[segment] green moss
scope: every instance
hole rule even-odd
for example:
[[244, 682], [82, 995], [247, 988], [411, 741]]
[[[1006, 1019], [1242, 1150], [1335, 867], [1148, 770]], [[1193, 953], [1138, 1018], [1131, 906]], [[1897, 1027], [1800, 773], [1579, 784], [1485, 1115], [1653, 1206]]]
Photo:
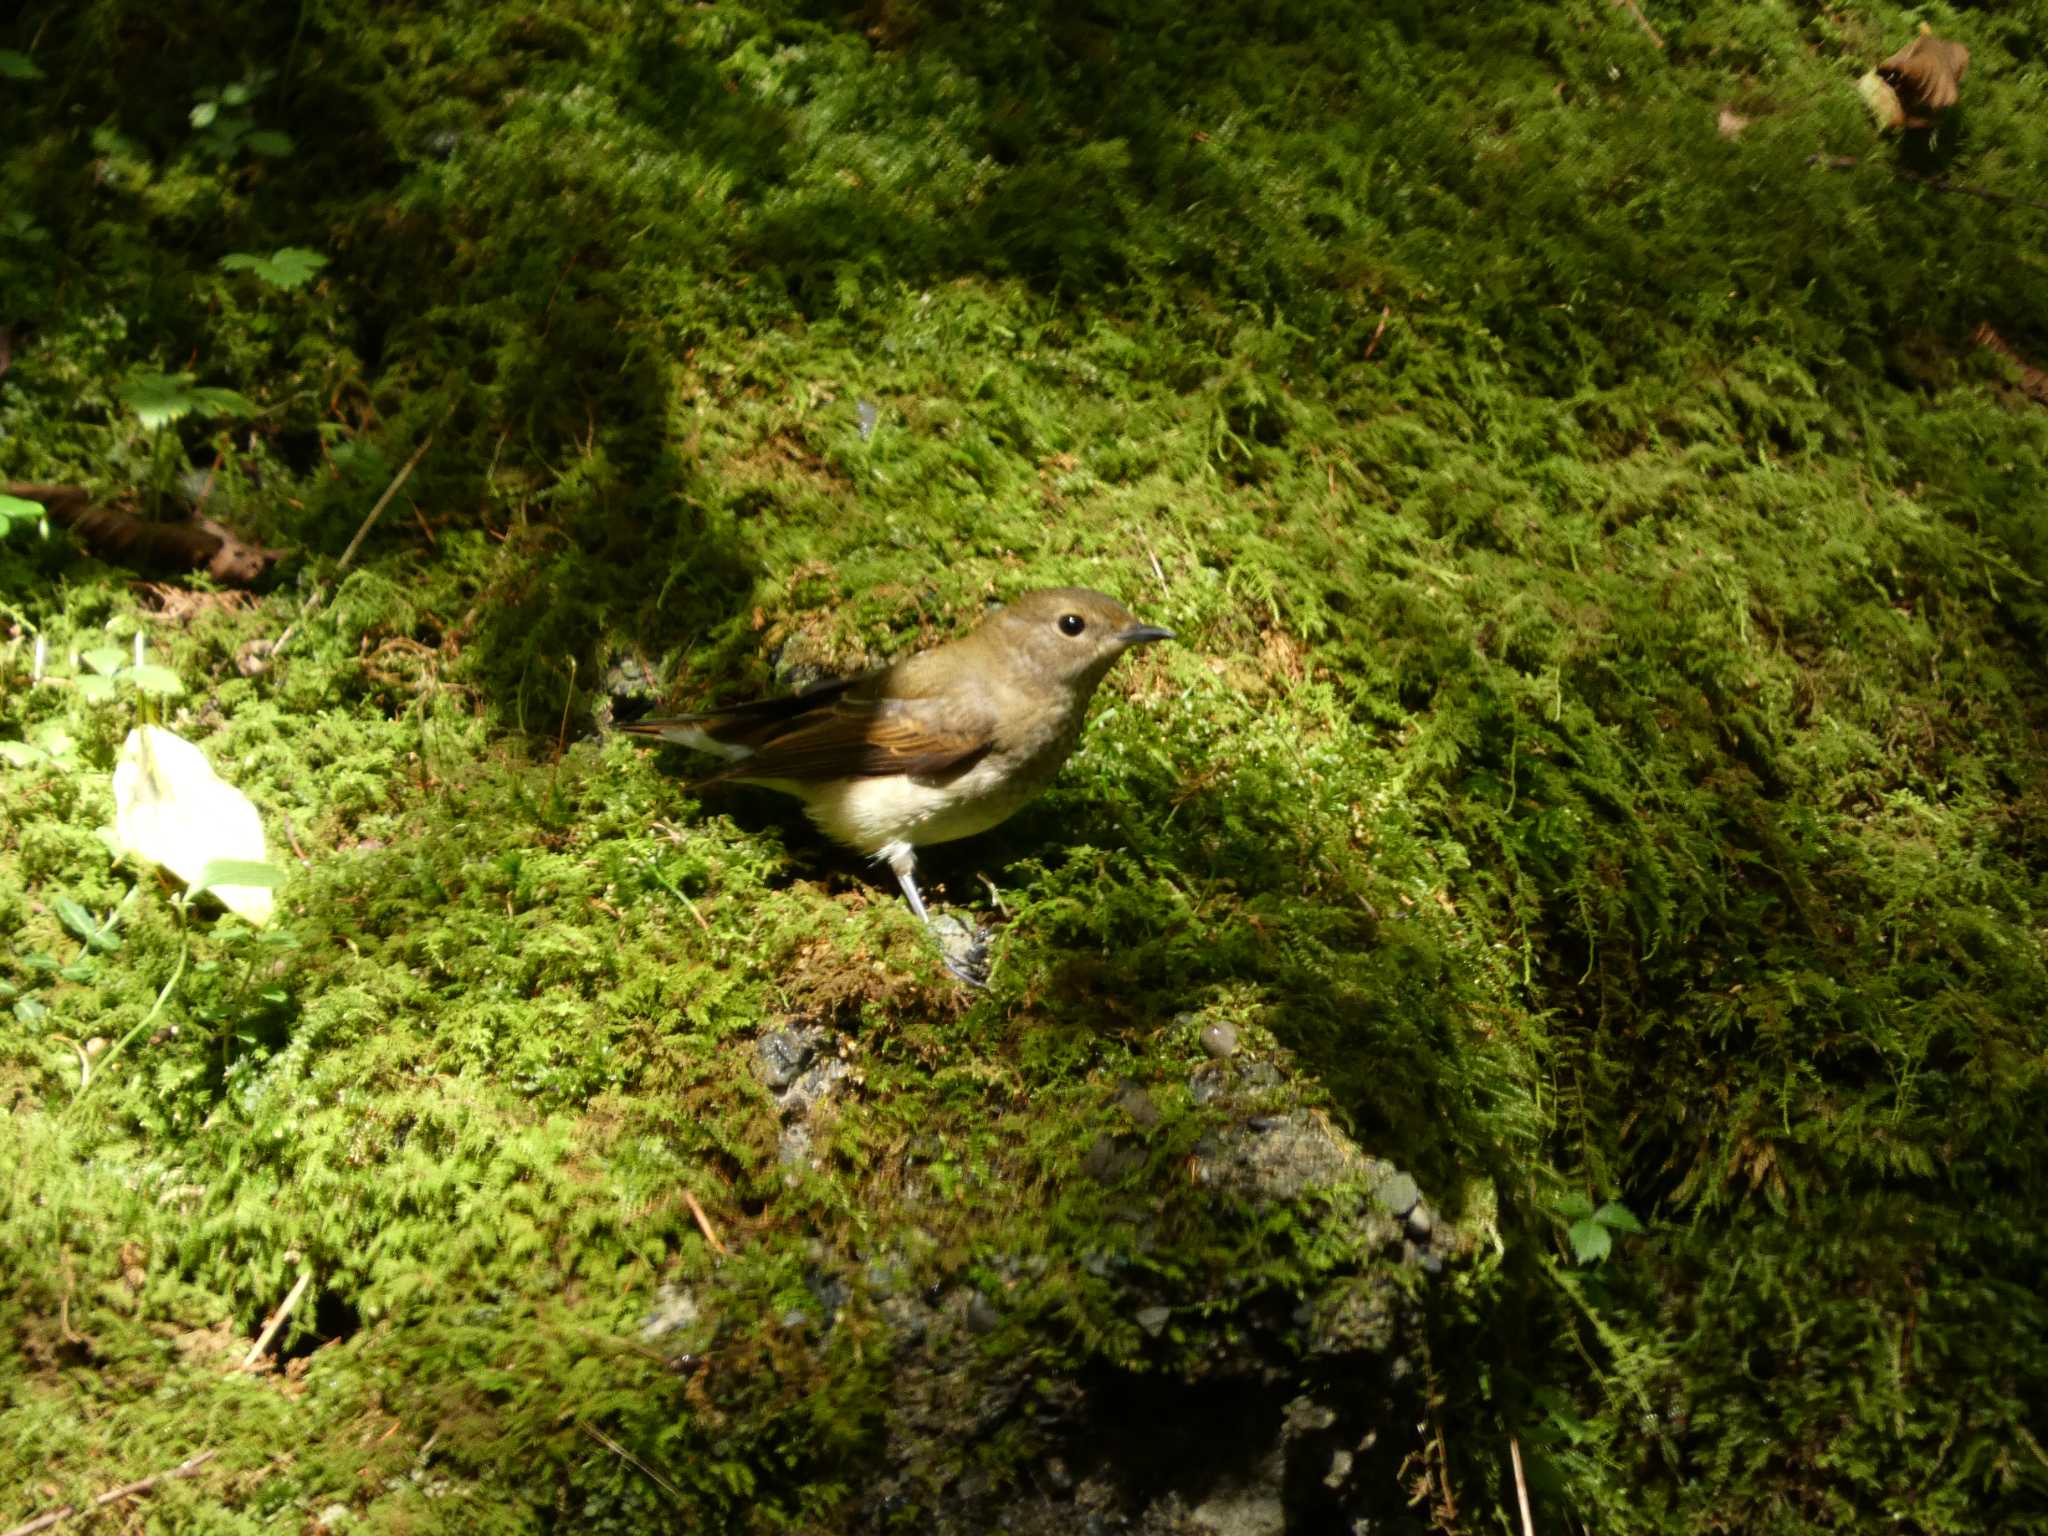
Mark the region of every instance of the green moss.
[[[1435, 1204], [1501, 1242], [1437, 1289], [1425, 1348], [1460, 1510], [1513, 1521], [1499, 1442], [1518, 1437], [1544, 1522], [1623, 1530], [2026, 1527], [2043, 1513], [2043, 1080], [2048, 421], [1971, 330], [2048, 357], [2039, 214], [1890, 179], [1852, 87], [1920, 13], [1800, 14], [1729, 0], [1655, 16], [1664, 52], [1612, 7], [1236, 6], [1189, 19], [880, 4], [853, 20], [800, 8], [483, 6], [456, 17], [355, 6], [158, 8], [95, 0], [0, 27], [44, 72], [0, 99], [0, 218], [0, 474], [181, 501], [180, 471], [210, 472], [206, 512], [295, 552], [268, 596], [169, 616], [62, 538], [0, 543], [0, 741], [67, 731], [63, 758], [0, 771], [0, 1315], [0, 1464], [10, 1520], [218, 1447], [220, 1478], [152, 1496], [164, 1525], [302, 1523], [336, 1501], [386, 1529], [840, 1528], [888, 1518], [863, 1500], [891, 1445], [893, 1286], [1001, 1297], [1000, 1325], [947, 1361], [994, 1383], [1107, 1369], [1182, 1373], [1285, 1297], [1377, 1291], [1382, 1275], [1325, 1209], [1210, 1200], [1182, 1172], [1228, 1115], [1195, 1099], [1196, 1021], [1227, 1018], [1370, 1150], [1415, 1170]], [[1183, 636], [1116, 673], [1060, 785], [999, 832], [928, 859], [944, 900], [1006, 912], [990, 994], [963, 995], [890, 895], [770, 796], [694, 797], [671, 761], [592, 735], [621, 694], [734, 698], [939, 639], [998, 594], [1052, 581], [1104, 586]], [[291, 875], [276, 936], [176, 917], [155, 884], [107, 862], [108, 769], [133, 716], [30, 676], [140, 630], [190, 685], [171, 720], [257, 801]], [[2047, 157], [2027, 18], [1947, 9], [1928, 18], [1974, 50], [1947, 174], [2011, 192]], [[787, 1163], [752, 1041], [788, 1024], [826, 1028], [850, 1074]], [[246, 392], [260, 414], [145, 433], [120, 402], [124, 380], [167, 368]], [[1548, 1210], [1566, 1189], [1620, 1199], [1654, 1228], [1594, 1270], [1571, 1269]], [[191, 128], [195, 99], [269, 70], [247, 111], [294, 152], [221, 158]], [[1036, 1452], [1016, 1419], [919, 1467], [920, 1511], [968, 1464], [999, 1485]], [[637, 1337], [664, 1284], [702, 1303], [692, 1370]], [[310, 287], [280, 294], [218, 260], [293, 244], [332, 258]], [[226, 1369], [303, 1270], [284, 1376]], [[80, 1068], [149, 1014], [184, 945], [189, 963], [159, 1016], [74, 1108]], [[57, 898], [122, 914], [119, 949], [81, 959]], [[416, 472], [341, 570], [366, 511], [429, 436]], [[1163, 1344], [1133, 1320], [1134, 1285], [1172, 1314]], [[1140, 1135], [1118, 1102], [1134, 1082], [1158, 1111]], [[687, 1189], [736, 1251], [706, 1246]]]

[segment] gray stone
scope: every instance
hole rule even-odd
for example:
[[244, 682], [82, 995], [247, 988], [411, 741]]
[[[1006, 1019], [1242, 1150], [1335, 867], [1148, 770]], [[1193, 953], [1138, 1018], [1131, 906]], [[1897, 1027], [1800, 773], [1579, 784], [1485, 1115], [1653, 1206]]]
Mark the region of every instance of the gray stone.
[[763, 1034], [756, 1043], [759, 1075], [770, 1091], [780, 1094], [794, 1082], [813, 1059], [827, 1037], [825, 1031], [815, 1026], [796, 1026]]
[[1171, 1319], [1171, 1309], [1162, 1305], [1154, 1305], [1140, 1309], [1136, 1314], [1136, 1321], [1147, 1334], [1156, 1337], [1162, 1333]]
[[1218, 1021], [1205, 1026], [1200, 1033], [1200, 1042], [1204, 1050], [1211, 1056], [1218, 1059], [1228, 1058], [1236, 1053], [1239, 1043], [1238, 1031], [1235, 1026], [1227, 1022]]
[[641, 1340], [651, 1342], [694, 1327], [700, 1318], [701, 1309], [693, 1293], [687, 1288], [664, 1284], [656, 1293], [654, 1308], [642, 1324]]
[[1158, 1106], [1144, 1086], [1135, 1082], [1128, 1082], [1118, 1100], [1119, 1106], [1134, 1124], [1144, 1129], [1157, 1125], [1161, 1117]]
[[1276, 1482], [1273, 1486], [1262, 1485], [1226, 1487], [1212, 1492], [1189, 1512], [1189, 1518], [1196, 1529], [1218, 1536], [1286, 1536], [1286, 1516]]
[[1396, 1172], [1380, 1184], [1374, 1192], [1374, 1198], [1383, 1210], [1396, 1217], [1403, 1217], [1417, 1205], [1421, 1197], [1416, 1181], [1408, 1174]]
[[1212, 1157], [1197, 1156], [1194, 1177], [1259, 1201], [1293, 1200], [1312, 1188], [1325, 1188], [1358, 1178], [1362, 1170], [1358, 1151], [1328, 1125], [1327, 1121], [1304, 1108], [1257, 1118], [1257, 1128], [1247, 1124], [1225, 1133]]
[[977, 1334], [986, 1334], [995, 1331], [1001, 1324], [1001, 1314], [992, 1301], [977, 1290], [971, 1294], [966, 1304], [965, 1319], [969, 1330]]
[[1081, 1159], [1081, 1170], [1090, 1177], [1104, 1184], [1118, 1183], [1142, 1167], [1146, 1159], [1143, 1148], [1129, 1138], [1099, 1135]]

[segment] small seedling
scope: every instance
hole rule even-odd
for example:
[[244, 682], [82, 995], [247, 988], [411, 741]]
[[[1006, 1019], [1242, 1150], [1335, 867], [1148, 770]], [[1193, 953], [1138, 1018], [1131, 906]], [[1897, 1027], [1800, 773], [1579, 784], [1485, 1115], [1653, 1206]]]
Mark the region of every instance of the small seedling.
[[170, 668], [140, 660], [141, 648], [138, 644], [133, 655], [117, 646], [98, 647], [79, 657], [86, 670], [68, 681], [80, 697], [97, 703], [113, 700], [123, 685], [133, 686], [143, 694], [156, 698], [175, 697], [185, 692], [183, 683]]
[[261, 72], [234, 84], [201, 92], [188, 115], [200, 149], [217, 160], [230, 161], [243, 151], [270, 158], [290, 155], [295, 147], [292, 139], [281, 131], [256, 129], [254, 117], [245, 109], [271, 77], [270, 72]]
[[1567, 1225], [1566, 1235], [1577, 1261], [1582, 1265], [1598, 1263], [1610, 1255], [1614, 1232], [1642, 1235], [1645, 1229], [1635, 1216], [1620, 1202], [1610, 1201], [1595, 1208], [1590, 1199], [1574, 1192], [1561, 1198], [1552, 1207], [1553, 1214]]
[[267, 256], [240, 252], [228, 254], [221, 259], [220, 266], [226, 271], [248, 271], [272, 287], [287, 291], [303, 286], [328, 264], [328, 258], [309, 249], [286, 246]]
[[47, 512], [39, 502], [0, 494], [0, 539], [5, 539], [14, 528], [36, 525], [44, 538], [48, 536]]

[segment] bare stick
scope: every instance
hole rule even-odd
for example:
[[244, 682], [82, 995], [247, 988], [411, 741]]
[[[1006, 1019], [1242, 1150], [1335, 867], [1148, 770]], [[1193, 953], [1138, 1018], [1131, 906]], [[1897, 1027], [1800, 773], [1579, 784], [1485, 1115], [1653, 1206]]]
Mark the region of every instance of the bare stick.
[[1516, 1487], [1523, 1536], [1534, 1536], [1532, 1514], [1518, 1439], [1511, 1434], [1510, 1441], [1511, 1457]]
[[721, 1255], [730, 1256], [731, 1250], [723, 1243], [695, 1195], [686, 1188], [683, 1193], [686, 1202], [700, 1230], [712, 1248]]
[[[2048, 212], [2048, 202], [1928, 175], [1897, 167], [1881, 167], [1895, 179], [1919, 184], [1940, 192], [1972, 196], [1995, 203], [2017, 206]], [[1871, 163], [1852, 156], [1814, 154], [1807, 163], [1829, 170], [1852, 171]]]
[[587, 1422], [578, 1420], [579, 1427], [594, 1440], [637, 1469], [677, 1500], [682, 1502], [682, 1495], [675, 1485], [653, 1469], [616, 1440]]
[[[337, 576], [347, 569], [368, 533], [391, 501], [409, 478], [431, 445], [434, 437], [430, 432], [397, 473], [365, 517], [337, 564], [335, 572]], [[288, 626], [268, 653], [272, 659], [280, 655], [302, 621], [317, 611], [325, 597], [325, 585], [307, 601], [298, 619]]]
[[1648, 20], [1635, 0], [1614, 0], [1614, 4], [1618, 7], [1627, 9], [1633, 16], [1637, 23], [1658, 49], [1663, 50], [1667, 47], [1665, 42]]
[[366, 516], [337, 564], [336, 575], [346, 570], [364, 539], [389, 504], [408, 479], [432, 444], [433, 438], [431, 432], [419, 445], [398, 472]]
[[1390, 304], [1384, 306], [1375, 331], [1363, 355], [1362, 361], [1371, 359], [1386, 329], [1391, 309]]
[[[214, 1450], [208, 1450], [195, 1455], [176, 1467], [121, 1486], [96, 1496], [83, 1510], [97, 1509], [126, 1498], [150, 1492], [159, 1482], [189, 1478], [219, 1453]], [[13, 1527], [0, 1536], [33, 1536], [83, 1512], [79, 1506], [68, 1505]]]
[[1170, 595], [1170, 587], [1160, 562], [1149, 542], [1141, 532], [1139, 537], [1149, 561], [1151, 571], [1161, 587], [1163, 593]]
[[257, 1365], [282, 1326], [303, 1296], [312, 1280], [312, 1272], [308, 1270], [303, 1272], [281, 1305], [272, 1315], [238, 1368], [244, 1371], [251, 1370]]

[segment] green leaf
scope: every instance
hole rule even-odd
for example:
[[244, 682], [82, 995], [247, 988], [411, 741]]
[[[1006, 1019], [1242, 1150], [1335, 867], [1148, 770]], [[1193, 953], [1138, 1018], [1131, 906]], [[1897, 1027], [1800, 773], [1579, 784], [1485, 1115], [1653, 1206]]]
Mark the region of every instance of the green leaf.
[[48, 1007], [35, 997], [23, 996], [14, 1003], [15, 1014], [22, 1024], [32, 1026], [39, 1025], [48, 1015]]
[[93, 672], [110, 677], [121, 670], [127, 661], [129, 653], [125, 648], [108, 646], [86, 652], [81, 659]]
[[1553, 1203], [1553, 1210], [1568, 1220], [1583, 1220], [1592, 1216], [1594, 1208], [1589, 1198], [1582, 1194], [1574, 1192], [1560, 1197]]
[[39, 502], [0, 494], [0, 538], [4, 538], [16, 526], [43, 521], [46, 511]]
[[76, 983], [83, 984], [91, 982], [98, 974], [98, 966], [87, 956], [69, 965], [63, 967], [58, 973], [62, 979]]
[[1618, 1202], [1608, 1202], [1593, 1213], [1592, 1219], [1611, 1230], [1640, 1234], [1646, 1229], [1625, 1206]]
[[252, 89], [247, 83], [235, 83], [223, 88], [220, 93], [221, 104], [231, 107], [240, 107], [246, 105], [252, 98]]
[[197, 387], [190, 392], [196, 410], [203, 414], [220, 415], [252, 416], [258, 413], [258, 408], [252, 400], [236, 391], [223, 387]]
[[47, 754], [40, 749], [25, 742], [9, 741], [0, 741], [0, 761], [16, 768], [27, 768], [47, 759]]
[[302, 286], [328, 264], [328, 258], [309, 249], [290, 247], [280, 249], [267, 257], [245, 253], [231, 253], [220, 260], [223, 269], [233, 271], [249, 271], [274, 287], [287, 290]]
[[28, 81], [43, 78], [43, 73], [27, 55], [11, 50], [0, 50], [0, 78]]
[[216, 101], [202, 101], [191, 109], [189, 115], [190, 125], [196, 129], [203, 129], [211, 125], [218, 115], [220, 103]]
[[76, 692], [83, 698], [93, 702], [104, 702], [112, 700], [117, 694], [113, 678], [94, 675], [85, 675], [72, 680]]
[[171, 697], [181, 695], [187, 690], [174, 671], [161, 665], [146, 663], [127, 669], [122, 675], [123, 680], [133, 682], [142, 692], [160, 697]]
[[54, 972], [59, 969], [59, 963], [54, 957], [42, 952], [30, 952], [17, 957], [16, 963], [26, 970], [40, 972]]
[[89, 910], [73, 898], [66, 896], [57, 896], [52, 903], [52, 909], [64, 926], [80, 939], [89, 943], [98, 931], [98, 925]]
[[1582, 1264], [1598, 1262], [1608, 1256], [1612, 1247], [1612, 1238], [1608, 1229], [1589, 1217], [1574, 1223], [1568, 1230], [1568, 1236], [1576, 1258]]
[[61, 721], [46, 721], [30, 729], [27, 733], [28, 740], [37, 748], [54, 759], [60, 759], [70, 755], [75, 749], [76, 741]]
[[216, 886], [231, 885], [273, 889], [281, 885], [286, 877], [285, 871], [272, 864], [248, 860], [216, 859], [205, 864], [192, 888], [193, 894]]
[[145, 429], [155, 430], [179, 419], [193, 410], [194, 404], [190, 391], [195, 376], [189, 373], [173, 374], [143, 374], [129, 381], [121, 390], [121, 399], [134, 412]]
[[39, 244], [48, 241], [48, 232], [36, 223], [24, 209], [14, 209], [0, 216], [0, 234], [27, 244]]
[[289, 155], [295, 150], [295, 143], [287, 134], [273, 130], [259, 130], [249, 134], [244, 141], [244, 146], [254, 153], [267, 158], [281, 158]]

